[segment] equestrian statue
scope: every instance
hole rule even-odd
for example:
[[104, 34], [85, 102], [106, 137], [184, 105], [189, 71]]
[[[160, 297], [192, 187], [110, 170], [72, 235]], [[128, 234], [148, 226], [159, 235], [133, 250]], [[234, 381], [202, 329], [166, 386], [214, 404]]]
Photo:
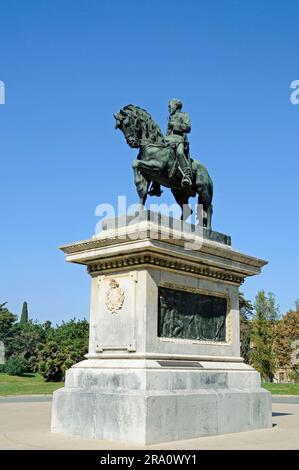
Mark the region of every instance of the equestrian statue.
[[139, 148], [138, 157], [132, 163], [135, 183], [141, 206], [144, 206], [148, 195], [160, 197], [162, 193], [161, 185], [170, 188], [178, 204], [182, 210], [182, 220], [186, 220], [192, 212], [188, 202], [190, 197], [198, 196], [197, 216], [198, 222], [211, 231], [213, 187], [212, 181], [207, 170], [203, 164], [197, 160], [190, 157], [189, 144], [187, 136], [191, 129], [189, 114], [181, 111], [183, 104], [179, 99], [172, 99], [169, 103], [169, 116], [166, 136], [163, 135], [160, 128], [147, 111], [139, 107], [129, 104], [114, 115], [116, 122], [115, 128], [120, 129], [124, 134], [127, 144], [132, 148]]

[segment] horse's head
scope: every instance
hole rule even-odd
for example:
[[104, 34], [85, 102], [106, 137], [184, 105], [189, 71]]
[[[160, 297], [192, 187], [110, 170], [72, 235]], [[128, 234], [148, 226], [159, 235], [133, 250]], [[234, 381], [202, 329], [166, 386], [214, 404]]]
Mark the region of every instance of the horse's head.
[[121, 111], [113, 115], [116, 121], [115, 128], [120, 129], [123, 133], [125, 137], [127, 144], [132, 148], [137, 148], [140, 146], [141, 132], [141, 128], [139, 120], [136, 114], [133, 110], [126, 108], [119, 110]]

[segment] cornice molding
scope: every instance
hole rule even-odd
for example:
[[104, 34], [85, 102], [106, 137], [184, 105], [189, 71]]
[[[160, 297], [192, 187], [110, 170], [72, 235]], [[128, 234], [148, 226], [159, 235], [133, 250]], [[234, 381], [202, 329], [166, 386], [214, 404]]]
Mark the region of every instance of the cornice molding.
[[217, 279], [239, 285], [244, 282], [244, 276], [237, 274], [232, 271], [213, 268], [207, 265], [199, 263], [195, 263], [176, 258], [175, 258], [148, 251], [140, 254], [134, 254], [123, 256], [119, 256], [98, 260], [88, 266], [88, 271], [90, 275], [97, 275], [122, 269], [141, 267], [147, 267], [171, 270], [176, 272], [188, 274], [196, 276]]

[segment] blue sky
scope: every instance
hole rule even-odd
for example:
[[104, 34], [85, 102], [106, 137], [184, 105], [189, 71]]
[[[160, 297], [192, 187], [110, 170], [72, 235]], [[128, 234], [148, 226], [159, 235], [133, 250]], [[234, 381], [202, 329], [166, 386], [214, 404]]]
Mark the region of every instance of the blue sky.
[[[129, 203], [137, 202], [131, 170], [131, 162], [136, 152], [127, 146], [120, 132], [114, 130], [113, 113], [129, 102], [146, 108], [165, 130], [167, 119], [167, 102], [172, 97], [181, 98], [191, 117], [192, 131], [190, 138], [191, 154], [205, 162], [214, 181], [214, 229], [231, 235], [234, 248], [270, 261], [260, 276], [248, 279], [242, 289], [251, 300], [259, 289], [274, 292], [283, 312], [292, 307], [299, 295], [298, 202], [299, 141], [298, 136], [299, 107], [290, 103], [291, 82], [299, 78], [299, 15], [296, 1], [186, 0], [143, 1], [47, 0], [2, 0], [0, 7], [0, 78], [6, 85], [6, 104], [0, 106], [1, 210], [1, 257], [0, 302], [7, 301], [11, 310], [19, 314], [24, 300], [28, 302], [31, 317], [56, 322], [74, 317], [81, 318], [89, 314], [89, 279], [84, 267], [66, 264], [58, 245], [87, 238], [93, 234], [97, 220], [95, 209], [99, 203], [116, 203], [117, 195], [126, 195]], [[164, 202], [173, 201], [165, 191]]]

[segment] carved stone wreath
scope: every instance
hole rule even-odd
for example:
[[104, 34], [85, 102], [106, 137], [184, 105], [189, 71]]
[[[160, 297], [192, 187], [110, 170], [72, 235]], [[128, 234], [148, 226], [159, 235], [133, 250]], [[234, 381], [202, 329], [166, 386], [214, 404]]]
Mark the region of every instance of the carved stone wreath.
[[107, 307], [111, 313], [119, 313], [119, 310], [122, 308], [124, 301], [125, 298], [123, 289], [120, 288], [118, 283], [115, 279], [111, 279], [110, 282], [110, 286], [107, 292], [106, 293], [106, 300], [105, 302]]

